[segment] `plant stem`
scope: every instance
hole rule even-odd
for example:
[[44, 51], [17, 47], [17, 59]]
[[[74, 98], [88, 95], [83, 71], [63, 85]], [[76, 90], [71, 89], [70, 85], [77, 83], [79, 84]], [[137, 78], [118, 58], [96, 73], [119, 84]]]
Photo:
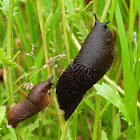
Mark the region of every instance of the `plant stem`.
[[[14, 0], [10, 0], [9, 3], [9, 10], [8, 17], [7, 32], [7, 57], [13, 58], [12, 57], [12, 30], [13, 16], [14, 2]], [[8, 85], [9, 89], [10, 99], [11, 104], [14, 104], [14, 96], [13, 83], [12, 72], [12, 68], [8, 67], [8, 73], [7, 71], [8, 79]]]
[[139, 138], [139, 128], [138, 115], [136, 103], [137, 101], [137, 94], [135, 86], [134, 76], [133, 61], [133, 57], [132, 42], [133, 37], [134, 25], [134, 0], [130, 0], [130, 8], [129, 17], [130, 15], [129, 20], [129, 34], [128, 39], [129, 37], [128, 42], [130, 54], [130, 65], [131, 69], [132, 83], [131, 82], [133, 94], [135, 96], [130, 96], [132, 97], [133, 107], [134, 117], [135, 121], [136, 133], [136, 140], [140, 139]]
[[111, 31], [112, 27], [112, 26], [114, 14], [115, 8], [116, 0], [112, 0], [110, 13], [109, 15], [110, 23], [109, 25]]
[[44, 114], [45, 113], [41, 112], [38, 114], [38, 116], [36, 120], [32, 125], [29, 130], [26, 136], [25, 135], [25, 139], [29, 139], [30, 136], [32, 132], [35, 128], [35, 127], [37, 124], [38, 122], [39, 124], [39, 120], [40, 121]]
[[[45, 31], [43, 17], [42, 12], [41, 8], [42, 10], [41, 6], [42, 8], [41, 4], [41, 0], [37, 0], [37, 9], [39, 20], [40, 26], [42, 37], [43, 45], [44, 49], [45, 61], [47, 65], [49, 59], [49, 55], [47, 46], [46, 37], [46, 32]], [[51, 73], [50, 66], [48, 66], [47, 69], [48, 76], [51, 76]]]
[[94, 124], [93, 131], [92, 140], [96, 140], [97, 135], [98, 123], [100, 115], [100, 109], [101, 97], [97, 95], [96, 96], [96, 108], [95, 115]]
[[[41, 30], [42, 38], [44, 48], [45, 58], [46, 64], [48, 62], [49, 58], [47, 47], [46, 36], [45, 30], [44, 26], [42, 13], [41, 8], [42, 10], [41, 5], [41, 0], [37, 0], [37, 8], [39, 19], [40, 26]], [[64, 126], [62, 117], [59, 112], [59, 107], [56, 95], [54, 91], [51, 93], [54, 103], [55, 109], [56, 109], [60, 124], [61, 128], [62, 131], [63, 127]], [[50, 66], [48, 64], [47, 68], [48, 76], [52, 75], [51, 74]]]
[[67, 33], [66, 23], [65, 14], [65, 7], [64, 0], [61, 0], [61, 5], [62, 15], [63, 29], [64, 37], [66, 48], [67, 56], [69, 65], [71, 62], [70, 53], [68, 40]]
[[111, 2], [111, 0], [107, 0], [101, 17], [100, 20], [100, 22], [104, 22], [106, 16]]
[[21, 137], [19, 133], [19, 127], [17, 126], [15, 130], [16, 132], [17, 140], [21, 140]]
[[66, 133], [69, 126], [70, 119], [66, 121], [62, 132], [63, 132], [61, 136], [60, 140], [65, 140]]
[[39, 121], [39, 138], [42, 139], [43, 133], [42, 121]]
[[[104, 80], [108, 82], [109, 84], [114, 85], [119, 92], [123, 95], [124, 95], [124, 90], [114, 82], [109, 78], [105, 75], [104, 76]], [[137, 107], [140, 108], [140, 102], [137, 102]]]
[[59, 112], [59, 106], [55, 92], [53, 91], [51, 94], [53, 99], [55, 108], [57, 113], [57, 117], [58, 116], [61, 129], [63, 132], [64, 123], [62, 117], [62, 116]]
[[[92, 5], [92, 9], [93, 13], [97, 13], [97, 5], [98, 1], [96, 0], [91, 0], [93, 1]], [[95, 23], [95, 19], [93, 15], [93, 27]]]
[[132, 125], [129, 125], [128, 123], [127, 133], [126, 140], [132, 140], [132, 131], [133, 133], [132, 129]]
[[[9, 9], [8, 16], [7, 31], [7, 58], [8, 56], [11, 60], [12, 56], [12, 31], [13, 17], [14, 1], [15, 0], [10, 0], [9, 3]], [[14, 97], [13, 82], [13, 76], [12, 78], [13, 74], [12, 69], [11, 67], [8, 67], [7, 76], [8, 74], [8, 83], [10, 98], [10, 104], [14, 104]], [[18, 127], [17, 127], [15, 131], [16, 131], [17, 140], [20, 140], [20, 137]]]

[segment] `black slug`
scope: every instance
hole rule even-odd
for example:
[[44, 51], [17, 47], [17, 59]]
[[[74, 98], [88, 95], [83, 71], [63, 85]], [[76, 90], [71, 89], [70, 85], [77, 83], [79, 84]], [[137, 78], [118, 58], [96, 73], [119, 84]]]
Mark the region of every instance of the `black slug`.
[[108, 25], [109, 21], [105, 23], [100, 23], [97, 18], [95, 14], [94, 13], [95, 19], [95, 25], [85, 40], [81, 49], [78, 54], [74, 60], [65, 70], [60, 77], [57, 84], [56, 91], [57, 96], [60, 107], [64, 112], [64, 116], [66, 121], [71, 115], [74, 111], [82, 99], [83, 96], [86, 92], [88, 90], [99, 80], [100, 80], [110, 67], [113, 61], [114, 57], [114, 50], [112, 40], [112, 36], [111, 32], [107, 27], [107, 23]]
[[51, 77], [46, 80], [46, 81], [39, 83], [34, 87], [31, 90], [28, 95], [26, 99], [24, 99], [21, 103], [17, 104], [13, 104], [10, 108], [8, 114], [8, 125], [12, 125], [13, 128], [17, 128], [15, 127], [22, 121], [28, 118], [45, 109], [49, 104], [50, 100], [50, 96], [48, 92], [48, 91], [52, 86], [52, 82], [51, 84], [52, 75]]

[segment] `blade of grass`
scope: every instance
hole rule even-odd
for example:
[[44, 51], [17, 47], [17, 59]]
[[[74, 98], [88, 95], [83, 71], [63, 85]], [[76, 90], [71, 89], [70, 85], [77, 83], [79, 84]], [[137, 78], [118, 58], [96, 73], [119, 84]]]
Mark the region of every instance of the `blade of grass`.
[[[46, 36], [43, 20], [42, 12], [41, 9], [42, 11], [41, 6], [41, 1], [39, 0], [37, 0], [37, 8], [39, 19], [40, 26], [41, 30], [42, 38], [44, 50], [45, 59], [46, 63], [46, 65], [49, 59], [49, 57], [47, 47]], [[57, 112], [58, 117], [60, 124], [62, 130], [64, 123], [63, 125], [63, 121], [62, 117], [59, 112], [59, 107], [56, 95], [54, 91], [53, 90], [52, 94], [51, 94], [53, 99], [55, 108]], [[52, 75], [51, 74], [50, 65], [47, 69], [48, 76]]]
[[[136, 93], [135, 97], [135, 101], [137, 101], [138, 97], [139, 90], [140, 88], [139, 83], [140, 85], [140, 77], [139, 79], [140, 75], [140, 17], [139, 20], [139, 27], [138, 32], [139, 30], [138, 39], [138, 52], [137, 65], [135, 71], [136, 72], [135, 75], [135, 81], [134, 79], [135, 85], [134, 83], [135, 87], [134, 86], [135, 89], [135, 95]], [[138, 114], [139, 115], [137, 111], [137, 108], [135, 108], [136, 110], [135, 119], [136, 131], [137, 135], [137, 139], [140, 139], [140, 131], [139, 130], [140, 126], [139, 123], [140, 125], [140, 120], [137, 118], [139, 118]]]
[[[9, 8], [8, 17], [7, 32], [7, 57], [12, 58], [12, 31], [13, 17], [14, 1], [15, 0], [10, 0], [9, 3]], [[10, 67], [8, 67], [8, 73], [7, 71], [8, 77], [8, 83], [10, 98], [11, 104], [14, 104], [14, 97], [13, 82], [13, 75], [12, 68]], [[16, 133], [17, 139], [20, 140], [20, 136], [19, 133], [18, 128], [17, 126]]]
[[65, 140], [66, 135], [68, 127], [69, 127], [70, 119], [66, 121], [64, 126], [60, 140]]
[[64, 37], [66, 48], [67, 56], [69, 65], [71, 63], [71, 59], [70, 54], [69, 46], [67, 34], [66, 21], [65, 16], [66, 18], [65, 13], [65, 5], [64, 1], [66, 0], [61, 0], [61, 7], [62, 15], [63, 29]]
[[[55, 32], [56, 44], [56, 48], [55, 46], [57, 53], [58, 54], [62, 54], [63, 53], [63, 49], [62, 46], [63, 48], [62, 43], [61, 32], [60, 27], [61, 29], [61, 18], [58, 18], [58, 19], [55, 25]], [[61, 11], [61, 1], [57, 0], [58, 1], [54, 1], [54, 13], [55, 15], [58, 11], [60, 13], [56, 15], [59, 17], [60, 17]], [[64, 65], [60, 62], [58, 64], [59, 67], [57, 68], [64, 69]], [[60, 4], [60, 11], [58, 10], [59, 6]], [[58, 76], [57, 74], [56, 76]]]
[[98, 130], [97, 132], [98, 129], [98, 125], [100, 116], [100, 106], [101, 100], [101, 96], [96, 96], [96, 108], [95, 115], [94, 124], [93, 131], [92, 140], [96, 140], [98, 134]]
[[74, 113], [73, 122], [73, 139], [76, 139], [77, 135], [77, 130], [78, 132], [77, 128], [78, 120], [77, 113], [77, 109]]
[[24, 28], [22, 28], [21, 19], [20, 21], [21, 16], [19, 19], [19, 13], [15, 18], [15, 22], [18, 28], [20, 35], [21, 38], [25, 49], [27, 51], [25, 52], [30, 52], [31, 51], [31, 47], [30, 49], [29, 46], [26, 40], [26, 38], [24, 32]]
[[138, 42], [138, 46], [136, 47], [138, 47], [138, 51], [137, 62], [136, 70], [135, 79], [136, 91], [137, 95], [136, 96], [138, 97], [139, 90], [140, 86], [139, 88], [140, 78], [139, 79], [140, 75], [140, 15], [139, 17], [139, 27], [138, 32], [139, 30], [138, 35], [138, 40], [137, 38]]
[[131, 82], [133, 94], [132, 99], [133, 103], [132, 107], [133, 106], [134, 117], [135, 121], [136, 133], [136, 139], [138, 140], [139, 138], [139, 124], [138, 119], [137, 104], [136, 106], [137, 100], [137, 95], [135, 85], [134, 78], [134, 74], [133, 61], [132, 42], [133, 37], [134, 23], [134, 0], [130, 0], [130, 8], [129, 17], [130, 15], [129, 20], [129, 37], [128, 35], [129, 40], [128, 38], [129, 43], [130, 59], [131, 74], [132, 76], [132, 82]]
[[116, 114], [114, 120], [113, 125], [112, 138], [112, 139], [116, 139], [118, 136], [119, 135], [121, 134], [121, 126], [120, 115], [118, 114]]
[[[38, 36], [37, 26], [35, 25], [38, 25], [38, 22], [34, 20], [34, 17], [37, 15], [34, 15], [34, 12], [35, 8], [34, 10], [35, 6], [34, 8], [32, 3], [34, 2], [32, 0], [28, 0], [26, 4], [26, 8], [27, 18], [29, 26], [30, 35], [31, 37], [32, 43], [36, 43], [36, 40]], [[35, 23], [34, 25], [33, 27], [33, 23]]]
[[[37, 8], [39, 20], [40, 26], [42, 37], [43, 45], [44, 49], [45, 61], [47, 65], [49, 59], [49, 55], [47, 45], [46, 39], [46, 35], [45, 31], [43, 18], [42, 11], [41, 6], [42, 8], [41, 4], [41, 1], [37, 0]], [[50, 67], [49, 65], [47, 68], [48, 77], [51, 76], [51, 72]]]
[[[38, 71], [42, 66], [42, 65], [44, 58], [44, 49], [42, 45], [41, 45], [39, 50], [38, 53], [36, 60], [36, 64]], [[36, 83], [41, 81], [38, 80], [39, 74], [40, 73], [36, 73], [36, 75], [34, 77], [34, 82], [36, 85]]]
[[[12, 58], [12, 31], [13, 17], [14, 2], [14, 0], [10, 0], [9, 3], [9, 11], [8, 18], [7, 33], [7, 57]], [[8, 69], [8, 73], [7, 71], [8, 77], [8, 81], [9, 91], [11, 104], [15, 103], [14, 102], [14, 98], [13, 85], [12, 70], [9, 66]]]
[[58, 20], [59, 16], [58, 16], [60, 13], [61, 7], [61, 3], [59, 3], [55, 13], [52, 20], [51, 24], [49, 28], [49, 31], [47, 33], [48, 39], [47, 37], [48, 43], [50, 41], [53, 34], [53, 30], [55, 29], [55, 26]]
[[[93, 13], [97, 13], [97, 10], [98, 6], [97, 8], [98, 2], [99, 1], [93, 0], [92, 0], [93, 4], [92, 2], [92, 9]], [[93, 14], [93, 26], [95, 23], [95, 19]]]
[[110, 13], [109, 16], [110, 23], [109, 26], [111, 30], [112, 28], [113, 20], [115, 7], [116, 1], [117, 0], [112, 0]]
[[[124, 87], [125, 97], [124, 95], [125, 101], [125, 102], [129, 116], [131, 120], [132, 123], [133, 121], [133, 116], [132, 99], [132, 78], [130, 68], [130, 56], [128, 47], [127, 40], [126, 36], [123, 22], [122, 17], [119, 6], [118, 2], [116, 2], [115, 13], [117, 24], [118, 30], [121, 46], [122, 55], [123, 65], [123, 75]], [[131, 139], [132, 125], [131, 127], [128, 123], [128, 129], [127, 138], [130, 139]]]
[[109, 8], [111, 1], [112, 0], [107, 0], [101, 17], [100, 20], [100, 22], [104, 22], [106, 16], [109, 9]]
[[130, 65], [130, 60], [128, 47], [127, 40], [124, 27], [122, 18], [118, 2], [116, 2], [116, 6], [115, 11], [116, 18], [118, 29], [118, 31], [120, 39], [122, 53], [123, 65], [123, 73], [124, 87], [125, 97], [125, 101], [127, 108], [127, 109], [129, 112], [129, 114], [132, 121], [132, 105], [131, 107], [132, 101], [131, 95], [132, 91], [131, 80], [130, 76], [131, 78]]

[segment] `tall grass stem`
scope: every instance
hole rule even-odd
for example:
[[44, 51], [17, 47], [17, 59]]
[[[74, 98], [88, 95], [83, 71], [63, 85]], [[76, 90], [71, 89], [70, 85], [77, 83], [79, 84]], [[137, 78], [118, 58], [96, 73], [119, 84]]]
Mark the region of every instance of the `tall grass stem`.
[[63, 29], [64, 37], [66, 48], [67, 56], [69, 65], [71, 62], [70, 51], [69, 46], [67, 32], [66, 24], [65, 11], [65, 0], [61, 0], [61, 7], [62, 15]]
[[[41, 0], [37, 0], [37, 8], [39, 19], [40, 26], [41, 30], [42, 38], [44, 48], [45, 58], [46, 64], [48, 62], [49, 58], [48, 52], [46, 39], [46, 35], [44, 25], [42, 12], [41, 3], [42, 1]], [[60, 124], [62, 130], [64, 123], [63, 125], [63, 121], [62, 117], [59, 112], [59, 107], [56, 95], [54, 91], [51, 93], [53, 99], [55, 108], [57, 112], [58, 117]], [[52, 75], [51, 74], [51, 70], [49, 64], [47, 67], [48, 76]]]
[[[12, 58], [12, 49], [13, 51], [12, 44], [12, 31], [13, 17], [14, 1], [15, 0], [10, 0], [9, 3], [9, 9], [8, 16], [7, 31], [7, 58], [8, 56], [11, 60]], [[8, 74], [8, 85], [9, 89], [10, 99], [11, 104], [14, 104], [14, 97], [13, 82], [13, 75], [12, 68], [10, 67], [8, 67], [7, 76]], [[17, 126], [16, 132], [17, 140], [20, 140], [20, 137], [18, 128]]]
[[[42, 9], [41, 6], [42, 8], [41, 3], [42, 1], [41, 0], [37, 0], [37, 9], [39, 20], [40, 26], [42, 37], [43, 45], [44, 49], [45, 61], [47, 65], [49, 59], [49, 55], [47, 45], [46, 36], [46, 32], [45, 31], [43, 17], [42, 13]], [[51, 70], [49, 65], [47, 68], [48, 77], [49, 76], [51, 76]]]
[[[14, 0], [10, 0], [9, 3], [9, 10], [8, 17], [7, 32], [7, 57], [10, 57], [11, 60], [12, 57], [12, 49], [13, 51], [12, 44], [12, 31], [13, 17], [14, 2]], [[7, 71], [8, 79], [8, 83], [10, 98], [11, 104], [14, 104], [14, 95], [13, 84], [12, 69], [11, 67], [8, 67], [8, 73]]]
[[101, 97], [97, 95], [96, 96], [96, 108], [95, 115], [94, 124], [93, 131], [92, 140], [96, 140], [98, 133], [98, 126], [100, 115], [100, 109]]
[[64, 126], [60, 140], [65, 140], [66, 138], [65, 139], [67, 131], [67, 130], [69, 126], [70, 120], [70, 119], [66, 121]]
[[130, 0], [130, 4], [129, 19], [129, 31], [128, 42], [130, 54], [130, 62], [131, 72], [132, 80], [131, 84], [132, 86], [133, 96], [131, 96], [133, 104], [134, 117], [136, 130], [136, 140], [138, 140], [140, 138], [139, 135], [139, 129], [138, 114], [137, 107], [136, 102], [137, 104], [137, 98], [136, 85], [134, 81], [135, 81], [134, 78], [134, 74], [133, 61], [133, 57], [132, 42], [133, 37], [134, 25], [134, 0]]
[[100, 17], [100, 22], [104, 22], [106, 16], [109, 9], [109, 8], [111, 1], [112, 0], [107, 0], [103, 11], [102, 14], [101, 19]]

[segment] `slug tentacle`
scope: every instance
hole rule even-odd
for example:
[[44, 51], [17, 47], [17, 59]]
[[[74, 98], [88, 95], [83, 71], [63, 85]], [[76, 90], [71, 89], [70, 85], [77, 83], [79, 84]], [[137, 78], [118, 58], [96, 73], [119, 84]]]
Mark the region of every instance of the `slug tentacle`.
[[111, 22], [109, 21], [108, 21], [104, 24], [106, 25]]
[[98, 23], [99, 22], [95, 13], [94, 14], [95, 19]]
[[110, 67], [113, 61], [114, 57], [114, 49], [112, 43], [112, 35], [110, 31], [106, 26], [109, 22], [109, 21], [105, 23], [100, 23], [97, 18], [95, 13], [94, 12], [95, 21], [95, 25], [85, 40], [83, 46], [74, 60], [65, 70], [60, 77], [57, 84], [56, 91], [57, 96], [60, 107], [60, 109], [64, 110], [65, 114], [64, 116], [66, 121], [69, 118], [76, 108], [82, 99], [83, 96], [86, 92], [88, 90], [99, 80], [100, 80]]

